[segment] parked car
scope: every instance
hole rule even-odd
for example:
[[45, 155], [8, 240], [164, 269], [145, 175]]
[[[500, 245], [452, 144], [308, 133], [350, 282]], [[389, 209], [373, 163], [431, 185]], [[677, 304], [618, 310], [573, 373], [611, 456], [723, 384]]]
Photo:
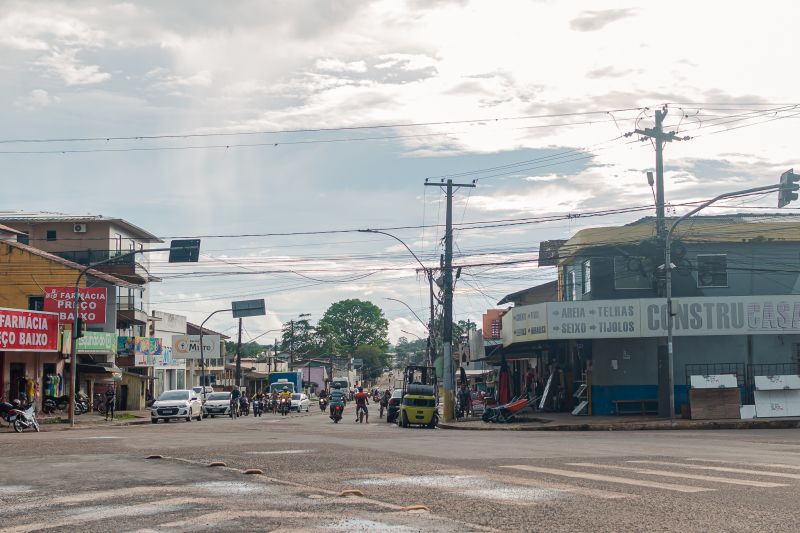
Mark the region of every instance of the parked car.
[[171, 390], [163, 392], [151, 407], [151, 422], [156, 423], [160, 420], [168, 421], [171, 419], [184, 419], [188, 422], [195, 417], [198, 421], [202, 420], [202, 404], [199, 398], [193, 390]]
[[292, 395], [291, 406], [290, 410], [299, 412], [303, 411], [308, 412], [310, 403], [308, 396], [304, 393], [294, 393]]
[[213, 387], [209, 386], [205, 386], [205, 399], [203, 396], [203, 386], [196, 386], [191, 389], [198, 398], [202, 401], [206, 400], [210, 394], [214, 393]]
[[231, 392], [213, 392], [215, 393], [207, 394], [206, 401], [203, 405], [203, 417], [211, 416], [212, 418], [217, 415], [229, 415], [230, 411], [230, 406]]
[[395, 423], [400, 407], [402, 398], [402, 389], [394, 389], [389, 401], [387, 408], [386, 421], [389, 423]]

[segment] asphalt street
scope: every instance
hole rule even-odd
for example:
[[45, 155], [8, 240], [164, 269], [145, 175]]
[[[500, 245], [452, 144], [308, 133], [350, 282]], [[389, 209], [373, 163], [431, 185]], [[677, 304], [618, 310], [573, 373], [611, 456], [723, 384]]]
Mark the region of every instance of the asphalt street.
[[[276, 415], [169, 423], [18, 434], [0, 428], [0, 447], [6, 464], [0, 482], [0, 533], [14, 531], [673, 531], [797, 531], [797, 496], [800, 483], [800, 435], [799, 430], [574, 432], [488, 432], [399, 428], [374, 419], [369, 425], [354, 424], [350, 407], [344, 422], [335, 425], [318, 411], [283, 419]], [[217, 460], [226, 466], [208, 466]], [[358, 491], [342, 497], [342, 491]]]

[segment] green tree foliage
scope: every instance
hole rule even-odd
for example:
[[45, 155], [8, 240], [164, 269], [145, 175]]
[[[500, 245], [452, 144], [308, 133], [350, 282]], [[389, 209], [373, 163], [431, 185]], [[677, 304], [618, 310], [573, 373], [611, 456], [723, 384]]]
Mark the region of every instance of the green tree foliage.
[[[268, 345], [262, 345], [255, 342], [250, 342], [248, 343], [242, 343], [241, 352], [242, 357], [256, 357], [261, 353], [272, 348]], [[237, 342], [235, 341], [226, 341], [225, 345], [228, 356], [232, 356], [236, 354]]]
[[382, 352], [388, 347], [388, 322], [385, 318], [381, 309], [373, 303], [356, 299], [348, 299], [332, 304], [319, 322], [318, 328], [323, 328], [337, 339], [339, 346], [343, 353], [353, 356], [359, 346], [371, 346]]
[[372, 380], [378, 378], [381, 374], [384, 368], [388, 367], [390, 362], [388, 354], [382, 349], [376, 346], [368, 345], [362, 345], [357, 347], [354, 353], [354, 357], [363, 360], [362, 375], [367, 380]]
[[338, 345], [336, 333], [330, 324], [321, 322], [314, 327], [309, 320], [310, 314], [300, 314], [297, 319], [289, 321], [283, 324], [281, 343], [281, 350], [286, 351], [292, 351], [297, 354], [312, 357], [334, 353], [338, 352]]

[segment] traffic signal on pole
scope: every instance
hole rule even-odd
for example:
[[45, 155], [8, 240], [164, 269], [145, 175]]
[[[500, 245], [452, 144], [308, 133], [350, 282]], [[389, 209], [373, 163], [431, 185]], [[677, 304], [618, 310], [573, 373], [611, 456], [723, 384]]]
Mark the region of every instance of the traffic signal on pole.
[[84, 337], [84, 325], [83, 318], [79, 316], [76, 321], [75, 324], [75, 331], [74, 338], [77, 339]]
[[778, 207], [781, 208], [798, 199], [798, 189], [800, 189], [800, 175], [794, 173], [792, 168], [782, 174], [780, 178], [780, 187], [779, 192]]

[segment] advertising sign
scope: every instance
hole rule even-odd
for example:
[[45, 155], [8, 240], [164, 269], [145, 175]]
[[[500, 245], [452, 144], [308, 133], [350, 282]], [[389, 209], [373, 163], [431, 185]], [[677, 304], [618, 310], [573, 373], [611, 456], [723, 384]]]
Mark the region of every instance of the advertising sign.
[[[77, 353], [82, 354], [117, 354], [118, 339], [116, 334], [112, 333], [85, 331], [83, 337], [78, 339], [77, 348]], [[70, 329], [62, 332], [62, 352], [66, 354], [70, 354], [72, 337]]]
[[620, 300], [612, 301], [603, 301], [569, 302], [555, 302], [547, 303], [547, 337], [553, 339], [602, 338], [637, 337], [642, 336], [640, 333], [639, 300]]
[[[85, 324], [104, 324], [106, 320], [107, 289], [97, 287], [79, 288], [79, 313]], [[74, 295], [74, 287], [45, 287], [44, 296], [44, 311], [58, 313], [60, 323], [70, 323], [74, 321], [73, 311]]]
[[[176, 335], [172, 337], [172, 347], [174, 359], [200, 359], [200, 335]], [[220, 335], [207, 335], [203, 334], [203, 357], [213, 359], [221, 357], [220, 349], [221, 341]]]
[[547, 339], [547, 304], [535, 304], [511, 309], [512, 320], [511, 324], [512, 328], [512, 337], [514, 342], [521, 342], [541, 340]]
[[6, 309], [0, 308], [0, 351], [21, 351], [58, 352], [58, 339], [59, 335], [58, 318], [57, 314], [15, 309]]
[[161, 354], [155, 357], [155, 368], [162, 369], [183, 368], [184, 364], [180, 363], [174, 359], [173, 355], [173, 351], [171, 347], [164, 346]]
[[158, 356], [162, 355], [163, 348], [161, 339], [148, 337], [118, 337], [117, 342], [117, 353], [121, 356], [134, 356], [134, 365], [143, 367], [148, 366], [155, 366]]

